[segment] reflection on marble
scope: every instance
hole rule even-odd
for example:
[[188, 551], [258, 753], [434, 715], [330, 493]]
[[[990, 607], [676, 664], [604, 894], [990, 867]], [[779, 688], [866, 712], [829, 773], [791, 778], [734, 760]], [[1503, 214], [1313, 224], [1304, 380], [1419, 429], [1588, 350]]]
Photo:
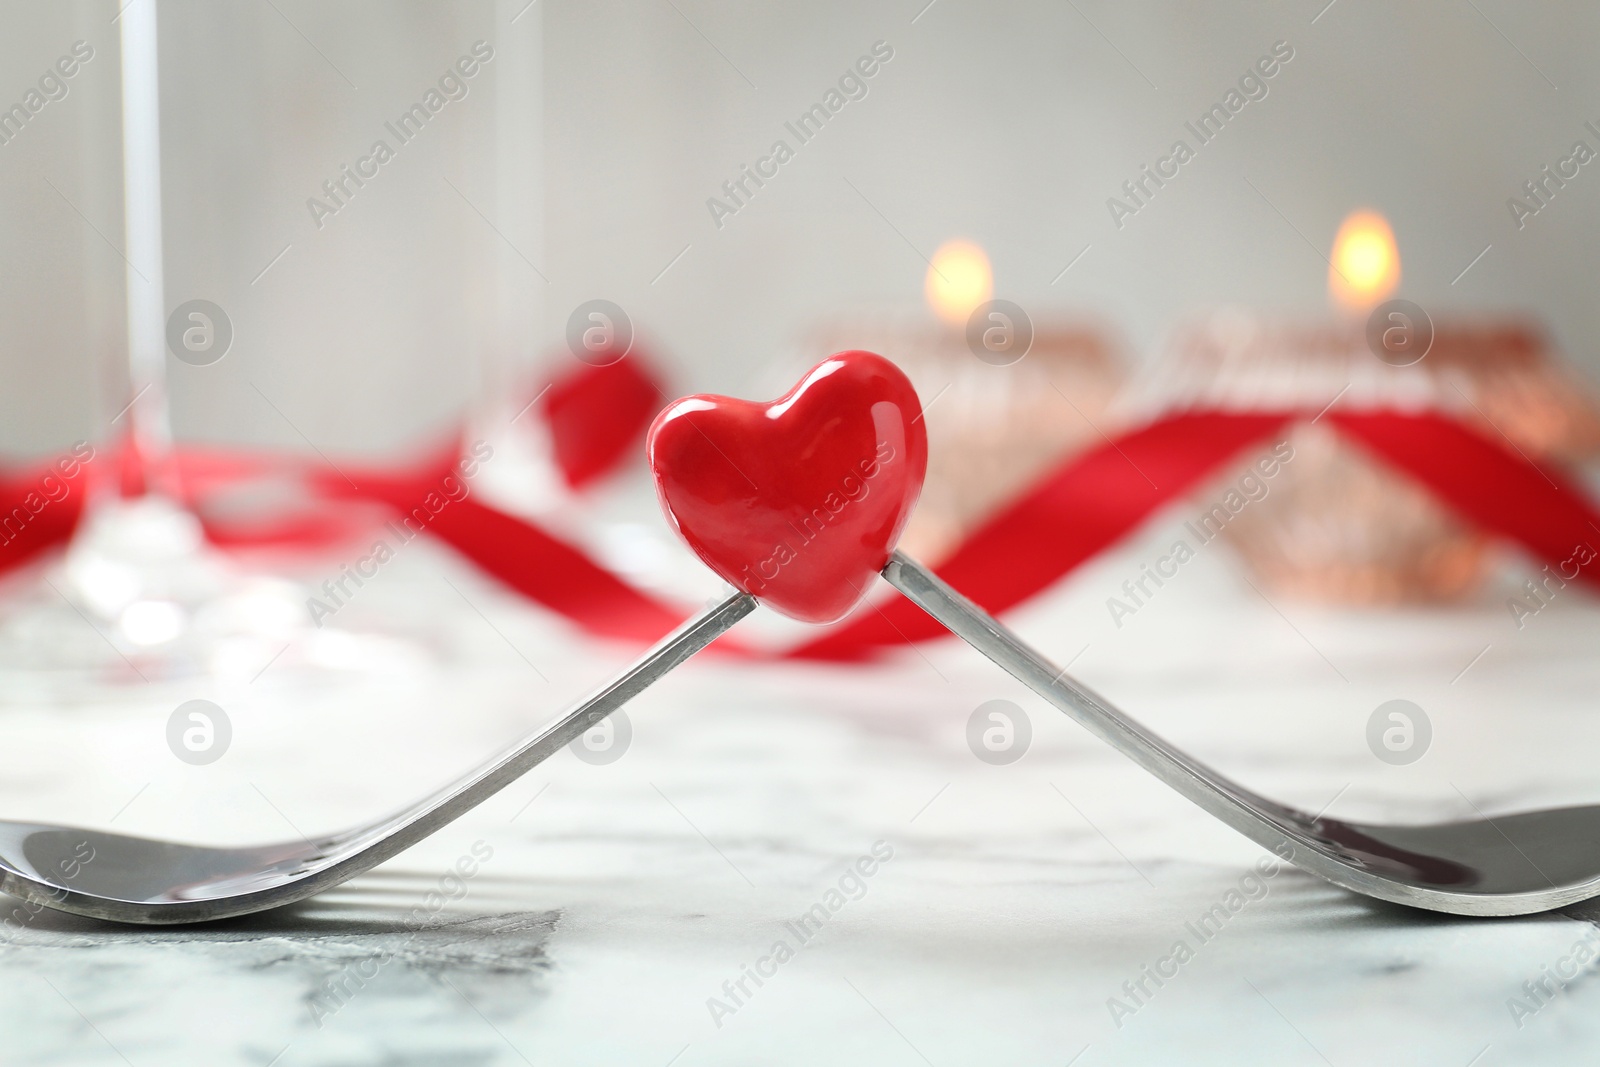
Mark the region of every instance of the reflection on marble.
[[[300, 1043], [309, 1046], [304, 1062], [491, 1063], [500, 1052], [493, 1041], [462, 1041], [466, 1018], [511, 1019], [531, 1000], [538, 1000], [549, 961], [544, 949], [558, 918], [553, 912], [450, 917], [418, 931], [384, 905], [343, 902], [336, 891], [322, 901], [259, 917], [204, 927], [132, 930], [54, 914], [37, 919], [18, 941], [7, 975], [42, 985], [66, 1008], [86, 1005], [81, 1024], [105, 1037], [100, 1054], [119, 1053], [134, 1062], [175, 1062], [184, 1055], [194, 1062], [268, 1061]], [[77, 1027], [39, 1027], [36, 1015], [18, 1049], [38, 1062], [81, 1062], [87, 1053]], [[198, 1008], [216, 994], [201, 987], [233, 984], [235, 976], [249, 976], [236, 990], [248, 994], [249, 1015], [235, 1008], [211, 1018]], [[390, 871], [375, 878], [399, 898], [413, 894]], [[105, 1005], [108, 1021], [92, 1023], [95, 1004]], [[356, 1036], [339, 1039], [336, 1024]], [[114, 1046], [102, 1025], [117, 1033]], [[223, 1022], [244, 1024], [239, 1033]]]
[[[0, 1019], [5, 1063], [371, 1065], [577, 1063], [688, 1067], [755, 1064], [1446, 1064], [1588, 1063], [1600, 1034], [1592, 977], [1575, 979], [1517, 1017], [1510, 1008], [1594, 930], [1585, 910], [1513, 920], [1465, 920], [1367, 902], [1287, 867], [1258, 883], [1244, 878], [1266, 854], [1188, 805], [971, 654], [945, 643], [867, 669], [758, 665], [704, 656], [632, 705], [633, 744], [620, 760], [596, 767], [563, 753], [456, 825], [369, 875], [286, 912], [207, 927], [139, 931], [46, 914], [33, 919], [0, 957]], [[1157, 729], [1268, 795], [1349, 818], [1412, 821], [1596, 799], [1598, 611], [1576, 590], [1521, 630], [1494, 595], [1455, 611], [1358, 612], [1259, 599], [1225, 551], [1197, 560], [1136, 618], [1115, 627], [1104, 601], [1166, 535], [1158, 522], [1145, 540], [1097, 563], [1015, 619], [1021, 630]], [[588, 647], [439, 554], [422, 553], [391, 595], [447, 575], [495, 626], [461, 603], [461, 670], [419, 668], [383, 694], [309, 693], [287, 704], [249, 691], [214, 696], [235, 716], [235, 748], [209, 768], [181, 764], [165, 748], [161, 730], [182, 693], [152, 693], [137, 706], [56, 713], [16, 705], [0, 719], [0, 813], [211, 841], [267, 840], [339, 828], [400, 804], [539, 722], [623, 661], [629, 650]], [[1415, 701], [1433, 719], [1433, 748], [1416, 764], [1391, 767], [1366, 749], [1367, 716], [1396, 696]], [[967, 749], [967, 716], [996, 697], [1016, 702], [1032, 720], [1032, 747], [1018, 763], [991, 767]], [[894, 854], [781, 965], [760, 964], [855, 861], [881, 839]], [[476, 841], [494, 855], [420, 928], [412, 917]], [[1220, 903], [1229, 918], [1197, 926]]]

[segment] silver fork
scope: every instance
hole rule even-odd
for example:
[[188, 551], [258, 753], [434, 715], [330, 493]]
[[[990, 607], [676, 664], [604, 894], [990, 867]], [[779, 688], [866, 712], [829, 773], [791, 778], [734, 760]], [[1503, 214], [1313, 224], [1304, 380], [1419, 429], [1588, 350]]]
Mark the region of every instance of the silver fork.
[[[1255, 794], [1160, 739], [1054, 665], [914, 560], [897, 551], [881, 572], [889, 584], [1032, 690], [1209, 813], [1303, 869], [1360, 894], [1416, 907], [1465, 915], [1504, 916], [1546, 911], [1600, 894], [1600, 806], [1569, 807], [1419, 826], [1367, 824], [1313, 816]], [[236, 848], [206, 847], [68, 827], [0, 822], [0, 890], [43, 907], [121, 922], [163, 924], [215, 920], [281, 907], [331, 888], [398, 854], [497, 793], [725, 632], [756, 607], [756, 599], [738, 592], [690, 620], [602, 689], [518, 747], [400, 813], [356, 829], [311, 841]]]

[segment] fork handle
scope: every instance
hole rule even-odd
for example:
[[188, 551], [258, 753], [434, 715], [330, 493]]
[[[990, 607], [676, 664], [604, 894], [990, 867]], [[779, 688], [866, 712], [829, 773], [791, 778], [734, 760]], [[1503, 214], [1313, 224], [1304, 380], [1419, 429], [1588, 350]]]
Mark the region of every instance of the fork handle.
[[1111, 703], [1061, 670], [998, 621], [910, 556], [896, 550], [881, 572], [886, 581], [932, 617], [1030, 689], [1195, 804], [1264, 847], [1303, 866], [1305, 841], [1294, 824], [1301, 814], [1254, 793], [1180, 751], [1114, 707]]

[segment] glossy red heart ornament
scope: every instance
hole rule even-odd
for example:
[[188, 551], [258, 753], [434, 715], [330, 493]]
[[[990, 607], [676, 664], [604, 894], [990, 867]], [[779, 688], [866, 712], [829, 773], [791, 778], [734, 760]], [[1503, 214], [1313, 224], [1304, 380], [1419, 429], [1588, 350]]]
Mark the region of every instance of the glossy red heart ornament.
[[686, 544], [719, 576], [783, 614], [806, 622], [830, 622], [843, 616], [867, 593], [873, 576], [885, 565], [921, 491], [928, 450], [919, 401], [909, 380], [893, 363], [871, 352], [853, 351], [833, 355], [809, 371], [793, 390], [769, 404], [703, 394], [677, 400], [660, 413], [649, 431], [648, 452], [662, 506]]

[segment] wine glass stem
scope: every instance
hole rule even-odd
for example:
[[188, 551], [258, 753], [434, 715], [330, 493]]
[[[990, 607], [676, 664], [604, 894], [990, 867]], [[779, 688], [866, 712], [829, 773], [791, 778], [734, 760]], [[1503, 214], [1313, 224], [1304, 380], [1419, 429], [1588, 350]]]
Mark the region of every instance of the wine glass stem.
[[119, 18], [122, 86], [122, 132], [126, 261], [126, 312], [131, 404], [127, 412], [129, 436], [145, 493], [179, 499], [167, 398], [158, 50], [156, 0], [127, 4]]

